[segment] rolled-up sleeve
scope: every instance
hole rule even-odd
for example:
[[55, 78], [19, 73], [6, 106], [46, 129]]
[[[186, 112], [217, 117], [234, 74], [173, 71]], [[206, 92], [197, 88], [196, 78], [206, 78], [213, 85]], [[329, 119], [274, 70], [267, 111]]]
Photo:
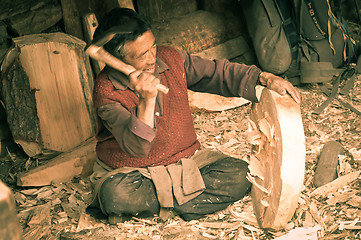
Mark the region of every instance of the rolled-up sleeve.
[[252, 101], [257, 102], [255, 87], [261, 71], [259, 68], [254, 65], [249, 65], [231, 62], [225, 59], [221, 60], [211, 60], [188, 54], [184, 54], [184, 62], [187, 79], [188, 88], [194, 91], [213, 93], [228, 97], [242, 97]]
[[125, 152], [134, 157], [143, 157], [147, 156], [150, 150], [153, 141], [156, 135], [156, 128], [152, 128], [140, 120], [136, 116], [136, 108], [133, 108], [131, 112], [130, 112], [119, 103], [112, 103], [99, 107], [97, 110], [98, 115], [102, 121], [107, 130], [111, 133], [119, 144], [121, 149]]

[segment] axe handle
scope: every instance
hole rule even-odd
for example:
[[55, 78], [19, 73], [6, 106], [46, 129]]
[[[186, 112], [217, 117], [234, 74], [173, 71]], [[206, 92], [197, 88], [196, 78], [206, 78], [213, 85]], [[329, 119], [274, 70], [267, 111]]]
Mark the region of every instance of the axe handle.
[[[103, 47], [99, 47], [95, 45], [91, 45], [86, 49], [85, 53], [96, 60], [101, 61], [102, 61], [108, 65], [122, 72], [126, 75], [128, 75], [136, 70], [133, 66], [130, 65], [125, 63], [119, 59], [115, 57], [106, 51]], [[166, 94], [169, 92], [169, 88], [161, 84], [156, 85], [157, 89], [157, 90], [162, 92], [162, 93]]]

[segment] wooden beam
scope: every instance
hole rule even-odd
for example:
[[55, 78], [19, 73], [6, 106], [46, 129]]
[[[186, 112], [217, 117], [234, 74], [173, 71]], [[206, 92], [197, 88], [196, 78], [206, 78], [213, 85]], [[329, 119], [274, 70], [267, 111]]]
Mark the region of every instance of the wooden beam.
[[69, 181], [76, 176], [87, 176], [92, 172], [92, 168], [96, 158], [95, 148], [96, 142], [95, 138], [91, 138], [83, 144], [69, 152], [61, 154], [51, 160], [47, 163], [29, 171], [25, 172], [19, 174], [17, 180], [17, 186], [40, 186], [49, 185], [53, 183], [57, 183]]
[[[96, 29], [98, 25], [98, 22], [95, 14], [93, 13], [89, 13], [85, 15], [83, 19], [84, 35], [85, 39], [88, 44], [93, 40], [93, 36]], [[100, 61], [98, 61], [92, 58], [91, 61], [91, 62], [95, 76], [96, 74], [96, 77], [105, 66], [105, 63]]]

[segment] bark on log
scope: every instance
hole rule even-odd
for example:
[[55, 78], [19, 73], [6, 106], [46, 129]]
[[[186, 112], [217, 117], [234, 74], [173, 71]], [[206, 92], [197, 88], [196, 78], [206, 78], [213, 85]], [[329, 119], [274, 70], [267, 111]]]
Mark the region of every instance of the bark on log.
[[9, 41], [10, 37], [8, 36], [7, 29], [7, 25], [2, 21], [0, 21], [0, 63], [2, 62], [4, 57], [9, 49], [10, 45]]
[[250, 171], [249, 179], [252, 183], [252, 189], [251, 193], [254, 210], [259, 226], [266, 229], [281, 229], [290, 221], [295, 211], [298, 204], [298, 200], [303, 187], [305, 164], [305, 140], [300, 108], [290, 96], [282, 96], [272, 91], [265, 88], [263, 89], [259, 103], [254, 103], [252, 107], [250, 126], [252, 130], [248, 136], [249, 142], [253, 145], [253, 149], [249, 165]]
[[12, 193], [10, 189], [0, 180], [0, 239], [8, 239], [15, 240], [22, 239], [22, 231], [20, 227], [20, 225], [17, 218], [17, 214], [15, 206], [15, 201]]
[[9, 18], [8, 22], [12, 29], [17, 32], [20, 36], [30, 34], [34, 34], [39, 33], [53, 26], [62, 19], [62, 10], [60, 4], [56, 2], [34, 9], [30, 9], [26, 12]]
[[15, 47], [7, 56], [3, 63], [2, 93], [8, 118], [9, 126], [15, 141], [20, 144], [28, 155], [33, 157], [51, 152], [66, 152], [80, 144], [94, 135], [95, 121], [92, 104], [92, 95], [93, 78], [88, 57], [84, 53], [85, 42], [63, 33], [28, 35], [14, 39]]
[[40, 0], [34, 1], [14, 0], [2, 0], [1, 2], [2, 6], [0, 9], [0, 20], [3, 20], [16, 15], [19, 14], [24, 13], [30, 10], [30, 9], [33, 10], [48, 4], [51, 4], [58, 1], [56, 0]]

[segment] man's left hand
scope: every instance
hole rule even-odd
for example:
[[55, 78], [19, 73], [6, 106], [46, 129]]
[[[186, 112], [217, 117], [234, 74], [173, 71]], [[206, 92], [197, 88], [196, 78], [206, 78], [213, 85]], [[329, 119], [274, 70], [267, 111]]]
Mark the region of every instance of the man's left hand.
[[299, 105], [301, 102], [301, 98], [299, 93], [293, 85], [288, 81], [282, 78], [271, 73], [266, 72], [262, 72], [260, 75], [260, 81], [261, 85], [266, 86], [270, 89], [280, 94], [281, 95], [285, 95], [288, 93]]

